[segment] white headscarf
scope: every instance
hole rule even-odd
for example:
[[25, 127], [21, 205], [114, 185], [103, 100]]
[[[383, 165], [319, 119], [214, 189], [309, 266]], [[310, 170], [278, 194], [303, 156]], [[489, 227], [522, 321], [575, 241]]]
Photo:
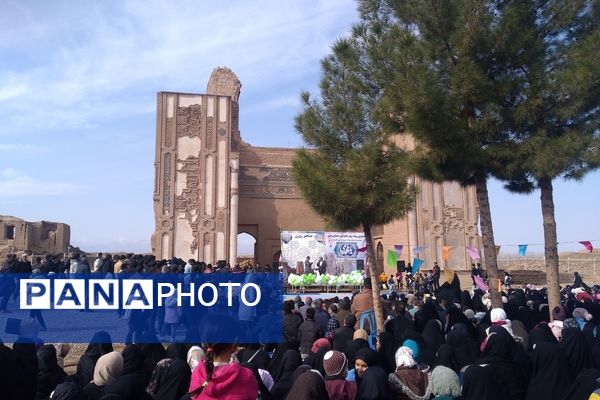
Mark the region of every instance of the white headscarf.
[[187, 356], [187, 362], [190, 367], [192, 371], [200, 364], [200, 362], [206, 359], [206, 357], [205, 353], [200, 347], [196, 346], [192, 346], [188, 351]]
[[417, 365], [416, 361], [414, 359], [412, 350], [405, 346], [401, 346], [396, 352], [395, 357], [396, 367], [404, 367], [411, 368]]
[[98, 360], [95, 367], [93, 377], [93, 383], [99, 386], [105, 386], [115, 381], [121, 374], [123, 370], [124, 362], [121, 353], [114, 351], [101, 356]]

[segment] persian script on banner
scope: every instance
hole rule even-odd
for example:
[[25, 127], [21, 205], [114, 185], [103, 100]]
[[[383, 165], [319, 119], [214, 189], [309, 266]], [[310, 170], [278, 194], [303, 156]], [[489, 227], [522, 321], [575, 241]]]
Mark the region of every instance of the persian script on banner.
[[327, 264], [327, 272], [332, 274], [352, 271], [356, 269], [357, 260], [365, 260], [366, 256], [366, 252], [361, 250], [365, 245], [364, 233], [360, 232], [315, 232], [293, 231], [283, 231], [281, 234], [281, 243], [282, 255], [284, 259], [290, 266], [294, 267], [299, 262], [304, 262], [307, 256], [310, 256], [312, 262], [316, 263], [319, 257], [323, 257]]

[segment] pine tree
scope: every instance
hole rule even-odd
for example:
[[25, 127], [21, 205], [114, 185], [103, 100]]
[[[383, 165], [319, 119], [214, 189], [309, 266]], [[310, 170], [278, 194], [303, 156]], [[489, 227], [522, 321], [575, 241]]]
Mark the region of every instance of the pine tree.
[[545, 258], [549, 305], [551, 309], [560, 304], [559, 271], [556, 222], [554, 215], [553, 180], [558, 177], [569, 179], [580, 179], [588, 172], [600, 166], [600, 2], [570, 0], [528, 1], [530, 7], [529, 30], [536, 36], [531, 48], [536, 57], [524, 73], [529, 83], [525, 95], [526, 101], [521, 104], [515, 115], [515, 141], [518, 145], [518, 155], [508, 169], [524, 172], [526, 177], [518, 181], [509, 181], [506, 187], [514, 192], [530, 192], [536, 187], [540, 189], [540, 196], [544, 230]]
[[[463, 185], [474, 185], [476, 189], [486, 268], [491, 282], [491, 299], [494, 307], [501, 307], [497, 261], [487, 184], [487, 180], [493, 176], [507, 178], [506, 166], [515, 155], [511, 150], [514, 133], [512, 127], [517, 109], [525, 100], [522, 95], [528, 84], [524, 72], [535, 56], [530, 42], [535, 42], [535, 35], [523, 28], [528, 28], [529, 8], [523, 2], [466, 0], [460, 1], [438, 0], [361, 0], [360, 5], [361, 19], [369, 32], [382, 39], [370, 41], [372, 54], [383, 53], [382, 73], [376, 75], [383, 90], [381, 106], [387, 130], [410, 132], [422, 146], [416, 151], [422, 155], [416, 169], [421, 177], [435, 181], [455, 181]], [[511, 180], [521, 180], [522, 171], [515, 170]]]
[[365, 51], [365, 43], [357, 29], [350, 38], [337, 41], [333, 46], [332, 53], [322, 61], [322, 78], [320, 84], [320, 99], [314, 99], [306, 92], [301, 95], [305, 110], [296, 117], [296, 129], [302, 136], [307, 148], [299, 150], [293, 165], [294, 180], [308, 203], [334, 226], [347, 230], [361, 228], [365, 235], [367, 246], [367, 266], [372, 282], [374, 308], [378, 333], [384, 330], [383, 311], [381, 307], [378, 281], [374, 263], [374, 250], [371, 230], [374, 225], [383, 225], [404, 216], [414, 205], [416, 188], [408, 182], [411, 172], [409, 155], [394, 145], [392, 135], [384, 133], [376, 117], [381, 91], [366, 67], [369, 63]]

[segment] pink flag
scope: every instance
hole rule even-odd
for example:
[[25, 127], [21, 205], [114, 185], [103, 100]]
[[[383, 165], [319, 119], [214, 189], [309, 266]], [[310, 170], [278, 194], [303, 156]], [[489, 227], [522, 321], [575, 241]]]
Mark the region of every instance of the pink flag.
[[589, 241], [581, 241], [578, 243], [582, 244], [591, 254], [593, 251], [593, 246], [591, 242]]
[[482, 290], [485, 291], [489, 290], [488, 289], [488, 287], [485, 283], [483, 279], [479, 276], [474, 276], [474, 279], [477, 287]]
[[476, 261], [480, 260], [480, 257], [478, 248], [475, 246], [467, 246], [466, 249], [468, 253], [472, 260], [476, 262]]

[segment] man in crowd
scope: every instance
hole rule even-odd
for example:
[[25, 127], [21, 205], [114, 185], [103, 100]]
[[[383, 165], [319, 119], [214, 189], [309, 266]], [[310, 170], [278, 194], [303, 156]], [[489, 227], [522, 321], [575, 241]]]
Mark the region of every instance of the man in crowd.
[[435, 291], [439, 290], [439, 282], [440, 278], [441, 270], [437, 262], [438, 261], [434, 262], [434, 265], [431, 272], [432, 276], [432, 279], [433, 291]]
[[299, 350], [301, 354], [302, 359], [304, 359], [309, 355], [312, 344], [319, 338], [322, 337], [321, 331], [322, 332], [321, 328], [315, 320], [315, 308], [308, 308], [306, 312], [306, 318], [304, 322], [299, 326], [298, 333], [298, 338], [300, 343]]

